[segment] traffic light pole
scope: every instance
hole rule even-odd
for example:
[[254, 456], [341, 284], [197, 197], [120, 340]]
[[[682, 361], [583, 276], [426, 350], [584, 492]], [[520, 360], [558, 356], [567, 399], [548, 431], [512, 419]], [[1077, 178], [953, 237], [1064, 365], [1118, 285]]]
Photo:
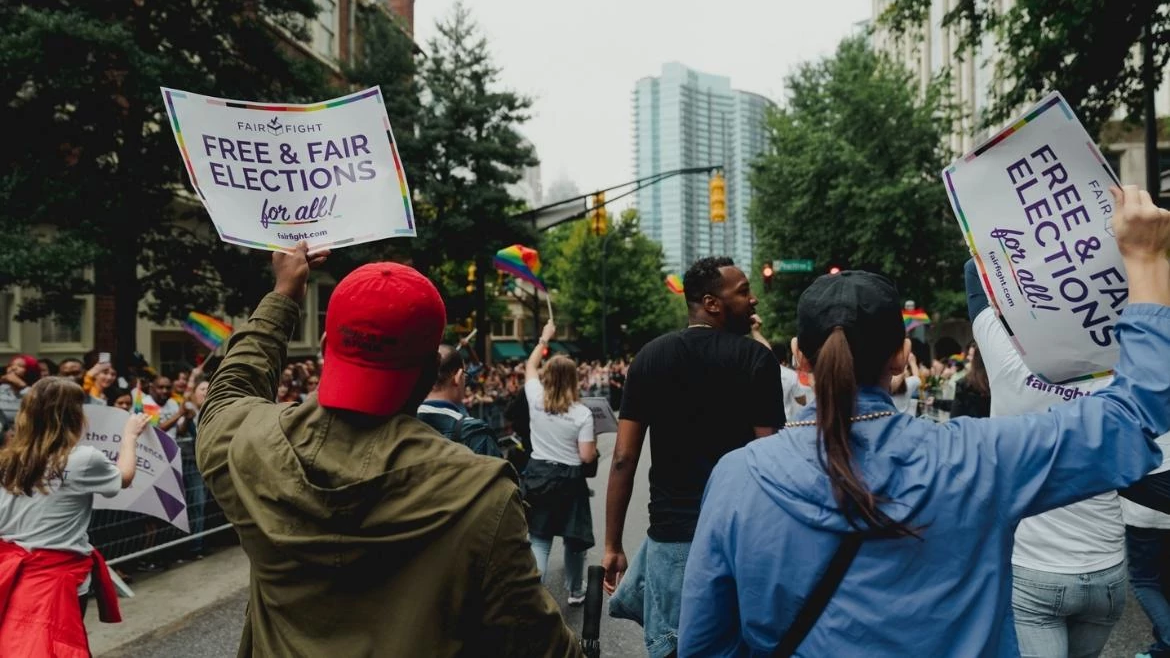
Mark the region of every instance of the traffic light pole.
[[537, 231], [544, 231], [561, 224], [580, 219], [586, 216], [588, 209], [568, 213], [558, 212], [562, 207], [581, 202], [597, 195], [632, 186], [633, 188], [606, 200], [604, 205], [631, 195], [642, 189], [679, 175], [700, 174], [724, 170], [722, 165], [683, 168], [659, 173], [585, 194], [562, 200], [513, 216], [513, 218], [532, 222]]
[[608, 333], [607, 273], [607, 254], [608, 242], [612, 233], [607, 232], [603, 238], [602, 247], [601, 272], [602, 281], [601, 310], [601, 325], [602, 361], [608, 361], [609, 352]]

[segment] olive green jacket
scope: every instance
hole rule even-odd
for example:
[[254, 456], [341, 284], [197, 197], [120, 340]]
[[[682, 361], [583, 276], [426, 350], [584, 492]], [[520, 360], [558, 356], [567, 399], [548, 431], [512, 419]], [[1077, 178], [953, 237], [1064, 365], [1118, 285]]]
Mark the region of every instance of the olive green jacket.
[[249, 605], [239, 655], [287, 658], [502, 656], [581, 656], [580, 646], [540, 579], [527, 539], [527, 528], [512, 467], [501, 459], [477, 456], [406, 413], [386, 419], [358, 418], [321, 408], [314, 393], [303, 403], [273, 403], [290, 333], [300, 317], [300, 307], [290, 298], [271, 292], [231, 338], [225, 359], [215, 374], [202, 412], [197, 447], [198, 465], [211, 491], [238, 533], [251, 564]]

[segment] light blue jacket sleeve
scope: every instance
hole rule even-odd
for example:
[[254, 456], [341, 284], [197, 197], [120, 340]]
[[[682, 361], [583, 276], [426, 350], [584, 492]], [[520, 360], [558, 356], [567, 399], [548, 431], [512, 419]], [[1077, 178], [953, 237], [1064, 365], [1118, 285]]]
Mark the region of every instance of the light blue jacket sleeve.
[[1170, 353], [1170, 307], [1137, 303], [1127, 308], [1115, 328], [1122, 348], [1113, 383], [1093, 395], [1054, 408], [1049, 413], [987, 419], [960, 419], [947, 424], [947, 430], [955, 441], [948, 460], [972, 460], [992, 469], [995, 475], [1002, 513], [1013, 521], [1132, 484], [1161, 463], [1161, 453], [1154, 438], [1170, 430], [1170, 369], [1166, 366]]
[[[734, 554], [733, 546], [736, 509], [732, 502], [738, 497], [745, 483], [751, 480], [747, 473], [743, 452], [737, 451], [725, 456], [713, 471], [704, 493], [700, 516], [684, 573], [683, 598], [679, 622], [680, 633], [678, 651], [680, 658], [691, 656], [721, 658], [741, 655], [742, 644], [736, 587], [730, 556]], [[709, 498], [719, 498], [709, 507], [707, 503]]]

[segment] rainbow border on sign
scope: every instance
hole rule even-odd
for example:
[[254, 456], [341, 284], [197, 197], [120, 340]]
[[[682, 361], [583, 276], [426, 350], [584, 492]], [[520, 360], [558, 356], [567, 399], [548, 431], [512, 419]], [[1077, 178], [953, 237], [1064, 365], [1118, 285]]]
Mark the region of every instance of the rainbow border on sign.
[[[1069, 121], [1075, 121], [1076, 117], [1063, 97], [1057, 93], [1054, 97], [1036, 107], [1017, 122], [1006, 128], [961, 159], [964, 163], [972, 161], [1003, 141], [1046, 112], [1054, 108], [1059, 108]], [[988, 269], [975, 245], [973, 234], [959, 200], [951, 177], [958, 167], [957, 162], [948, 167], [943, 174], [948, 194], [957, 217], [961, 225], [965, 241], [980, 273], [985, 291], [993, 290]], [[1016, 350], [1022, 355], [1026, 353], [1008, 323], [994, 295], [988, 294], [988, 299]], [[1086, 375], [1061, 382], [1052, 382], [1038, 372], [1032, 374], [1048, 384], [1071, 384], [1094, 380], [1112, 375], [1112, 369]], [[1114, 184], [1119, 185], [1119, 180], [1102, 157], [1093, 143], [1089, 141], [1087, 146]], [[1018, 288], [1019, 281], [1014, 267], [1005, 250], [1004, 260]]]
[[[224, 107], [271, 112], [314, 112], [337, 107], [376, 96], [379, 104], [385, 105], [379, 86], [360, 92], [316, 104], [267, 104], [238, 101], [209, 97], [202, 97], [207, 104]], [[207, 200], [198, 183], [179, 122], [173, 98], [187, 99], [190, 95], [181, 91], [163, 88], [174, 134], [191, 181], [203, 204], [207, 207]], [[398, 233], [408, 235], [414, 231], [413, 211], [408, 186], [388, 118], [384, 117], [385, 134], [390, 144], [401, 195], [403, 200], [408, 229]], [[221, 238], [241, 245], [270, 250], [288, 251], [289, 247], [241, 239], [220, 232]], [[371, 234], [314, 246], [314, 250], [332, 248], [365, 241], [374, 236]]]

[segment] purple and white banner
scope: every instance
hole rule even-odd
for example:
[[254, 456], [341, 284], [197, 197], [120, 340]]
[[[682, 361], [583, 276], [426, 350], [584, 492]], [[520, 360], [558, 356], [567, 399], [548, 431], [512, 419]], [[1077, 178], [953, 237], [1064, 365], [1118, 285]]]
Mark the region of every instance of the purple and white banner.
[[[190, 532], [186, 508], [180, 450], [173, 438], [153, 426], [136, 441], [137, 471], [132, 484], [113, 497], [95, 496], [94, 508], [137, 512], [161, 519], [186, 532]], [[112, 462], [116, 462], [120, 450], [122, 435], [129, 413], [118, 408], [98, 405], [84, 405], [87, 422], [86, 432], [81, 443], [98, 449]]]
[[1115, 328], [1128, 296], [1125, 272], [1110, 226], [1113, 209], [1109, 188], [1119, 181], [1060, 93], [1052, 93], [1011, 125], [944, 170], [943, 177], [955, 213], [981, 275], [985, 289], [1027, 367], [1048, 383], [1063, 384], [1107, 376], [1119, 357]]

